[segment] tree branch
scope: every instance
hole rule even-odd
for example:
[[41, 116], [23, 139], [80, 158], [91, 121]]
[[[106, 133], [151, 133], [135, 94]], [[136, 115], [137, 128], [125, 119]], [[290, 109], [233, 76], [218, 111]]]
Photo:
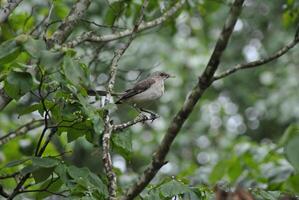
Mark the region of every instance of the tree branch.
[[0, 146], [1, 146], [7, 143], [11, 140], [19, 136], [21, 136], [25, 134], [29, 131], [39, 127], [42, 125], [43, 125], [43, 120], [35, 120], [21, 126], [14, 131], [11, 132], [1, 137], [0, 138]]
[[[254, 61], [237, 65], [223, 72], [218, 75], [214, 76], [213, 81], [215, 81], [221, 79], [234, 73], [240, 70], [246, 69], [253, 68], [263, 65], [272, 61], [282, 56], [298, 44], [299, 40], [299, 38], [296, 34], [292, 42], [291, 42], [284, 46], [280, 49], [268, 57], [264, 58]], [[298, 29], [299, 31], [299, 28]]]
[[116, 181], [116, 175], [113, 171], [113, 166], [111, 156], [109, 150], [110, 152], [110, 140], [112, 132], [112, 125], [109, 117], [107, 112], [107, 116], [105, 120], [105, 125], [103, 135], [102, 146], [103, 144], [103, 158], [102, 158], [106, 175], [108, 179], [108, 186], [109, 196], [109, 200], [115, 200], [116, 198], [116, 186], [117, 188]]
[[158, 147], [152, 159], [152, 161], [143, 173], [139, 178], [137, 182], [130, 188], [122, 198], [122, 200], [129, 200], [133, 199], [144, 190], [144, 189], [154, 177], [161, 167], [166, 163], [165, 158], [169, 150], [172, 143], [179, 132], [184, 123], [190, 115], [196, 104], [204, 92], [209, 86], [211, 84], [212, 78], [219, 64], [222, 55], [226, 47], [236, 22], [241, 12], [242, 7], [244, 0], [235, 0], [230, 10], [229, 14], [223, 27], [213, 52], [207, 65], [204, 71], [200, 77], [198, 83], [195, 85], [190, 94], [185, 101], [181, 109], [176, 115], [171, 122], [165, 135], [161, 143]]
[[93, 42], [107, 42], [119, 39], [124, 37], [129, 36], [137, 32], [139, 32], [152, 28], [161, 24], [170, 18], [184, 5], [185, 1], [186, 0], [179, 0], [177, 3], [161, 16], [153, 20], [148, 22], [144, 22], [139, 25], [138, 29], [134, 31], [134, 28], [128, 29], [118, 32], [106, 35], [100, 36], [92, 32], [85, 32], [80, 35], [73, 40], [70, 40], [72, 41], [66, 43], [67, 48], [68, 47], [74, 47], [81, 43], [86, 41]]
[[143, 114], [141, 114], [136, 117], [136, 118], [132, 120], [121, 124], [113, 125], [113, 130], [114, 132], [121, 131], [129, 127], [141, 122], [144, 123], [146, 121], [152, 121], [158, 118], [156, 117], [158, 116], [152, 115], [148, 116]]
[[[109, 111], [105, 109], [104, 124], [103, 139], [102, 143], [103, 149], [103, 159], [104, 167], [108, 180], [108, 182], [109, 200], [115, 200], [116, 198], [116, 186], [117, 188], [116, 179], [116, 175], [113, 171], [113, 166], [111, 157], [110, 152], [110, 140], [113, 129], [113, 125], [111, 119], [110, 121]], [[140, 24], [141, 24], [143, 19], [145, 10], [148, 4], [148, 0], [144, 0], [140, 12], [139, 16], [136, 22], [133, 31], [133, 35], [132, 33], [129, 40], [125, 45], [125, 46], [121, 48], [116, 50], [110, 66], [110, 79], [108, 80], [107, 91], [107, 96], [105, 96], [105, 105], [109, 103], [111, 98], [111, 95], [113, 92], [117, 70], [117, 66], [120, 59], [127, 49], [133, 40]]]
[[78, 0], [74, 6], [72, 8], [69, 14], [68, 15], [58, 28], [53, 34], [47, 41], [47, 43], [49, 47], [53, 47], [54, 44], [59, 44], [63, 43], [66, 39], [71, 33], [74, 28], [78, 22], [83, 16], [88, 8], [90, 4], [91, 0]]
[[1, 24], [6, 21], [9, 16], [14, 10], [22, 1], [23, 0], [8, 0], [6, 5], [0, 10], [0, 24]]

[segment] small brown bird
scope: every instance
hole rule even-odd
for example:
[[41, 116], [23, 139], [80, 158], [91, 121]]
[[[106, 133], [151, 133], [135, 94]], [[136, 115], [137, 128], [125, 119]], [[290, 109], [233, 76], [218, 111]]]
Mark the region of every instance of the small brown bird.
[[164, 81], [172, 76], [164, 72], [160, 72], [158, 71], [153, 73], [145, 79], [138, 82], [130, 89], [126, 90], [115, 103], [120, 104], [126, 102], [136, 104], [145, 103], [150, 102], [159, 98], [164, 94]]
[[[114, 103], [118, 104], [127, 103], [132, 105], [142, 111], [155, 115], [153, 112], [146, 110], [142, 107], [160, 98], [164, 93], [164, 81], [169, 78], [173, 78], [175, 76], [168, 75], [170, 74], [164, 72], [156, 71], [151, 74], [146, 78], [138, 82], [131, 88], [125, 91], [119, 95], [115, 94], [111, 94], [114, 96], [119, 96], [119, 99]], [[97, 94], [98, 95], [104, 96], [108, 93], [105, 91], [95, 91], [91, 90], [87, 92], [93, 96]]]

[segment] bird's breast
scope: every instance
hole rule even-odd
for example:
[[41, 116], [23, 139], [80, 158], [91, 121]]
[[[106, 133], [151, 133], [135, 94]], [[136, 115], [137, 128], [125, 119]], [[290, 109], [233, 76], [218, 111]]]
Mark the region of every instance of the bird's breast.
[[131, 100], [136, 102], [141, 101], [139, 102], [150, 101], [155, 100], [161, 97], [164, 93], [164, 85], [163, 81], [156, 81], [155, 83], [150, 86], [152, 87], [150, 87], [146, 90], [145, 91], [138, 94], [133, 97], [132, 98]]

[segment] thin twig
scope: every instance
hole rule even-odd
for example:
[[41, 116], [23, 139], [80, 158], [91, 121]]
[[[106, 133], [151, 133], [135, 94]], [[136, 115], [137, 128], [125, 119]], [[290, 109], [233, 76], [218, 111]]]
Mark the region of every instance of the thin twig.
[[29, 173], [27, 174], [21, 178], [21, 179], [17, 185], [14, 189], [12, 193], [11, 193], [7, 199], [7, 200], [11, 200], [16, 196], [18, 195], [20, 190], [26, 181], [30, 176], [31, 174]]
[[56, 132], [57, 132], [57, 128], [52, 128], [44, 144], [41, 148], [37, 155], [37, 156], [41, 157], [44, 152], [45, 151], [47, 146]]
[[138, 115], [134, 120], [133, 120], [120, 124], [113, 125], [113, 131], [115, 132], [119, 131], [123, 131], [123, 130], [136, 124], [141, 122], [142, 123], [146, 122], [147, 121], [152, 121], [156, 119], [158, 117], [154, 115], [152, 115], [148, 116], [143, 114]]
[[172, 17], [179, 9], [183, 7], [185, 0], [180, 0], [161, 16], [153, 20], [148, 22], [144, 22], [139, 25], [137, 30], [134, 31], [134, 27], [130, 29], [127, 29], [123, 31], [101, 36], [96, 34], [93, 32], [85, 32], [78, 36], [74, 39], [66, 43], [67, 48], [68, 47], [74, 47], [81, 43], [86, 41], [93, 42], [107, 42], [119, 39], [136, 33], [137, 32], [143, 31], [157, 26], [161, 24]]
[[290, 50], [296, 46], [299, 42], [299, 37], [295, 35], [294, 39], [288, 44], [287, 44], [277, 51], [271, 55], [265, 58], [259, 59], [255, 61], [250, 62], [241, 64], [239, 64], [223, 72], [218, 75], [214, 76], [213, 81], [215, 81], [221, 79], [234, 73], [240, 70], [246, 69], [253, 68], [263, 65], [277, 59], [285, 54]]
[[112, 29], [110, 28], [119, 29], [127, 29], [125, 27], [121, 27], [112, 25], [104, 25], [96, 23], [96, 22], [85, 19], [79, 19], [83, 22], [88, 23], [95, 26], [102, 28], [107, 28]]
[[59, 193], [50, 191], [49, 189], [52, 184], [59, 180], [59, 178], [55, 178], [55, 180], [52, 173], [51, 180], [43, 189], [39, 189], [25, 190], [30, 187], [32, 186], [30, 185], [28, 185], [24, 187], [25, 188], [18, 193], [24, 193], [39, 192], [45, 192], [58, 196], [66, 197], [68, 196], [61, 194], [70, 190], [64, 190], [60, 192]]
[[0, 185], [0, 195], [5, 198], [9, 197], [9, 194], [6, 192], [4, 190], [2, 185]]
[[198, 82], [194, 87], [191, 92], [188, 96], [179, 112], [175, 116], [171, 122], [165, 135], [162, 141], [154, 154], [151, 162], [135, 184], [131, 187], [121, 199], [124, 200], [131, 200], [138, 196], [150, 182], [155, 176], [161, 167], [166, 163], [165, 158], [169, 151], [171, 145], [187, 119], [193, 110], [196, 104], [204, 92], [210, 84], [213, 76], [219, 64], [222, 55], [227, 45], [232, 32], [236, 22], [241, 12], [242, 7], [244, 0], [235, 0], [230, 10], [229, 14], [223, 27], [213, 52], [207, 65], [204, 71], [201, 75]]
[[45, 102], [45, 98], [42, 94], [42, 88], [45, 76], [44, 75], [42, 70], [40, 68], [41, 78], [40, 83], [38, 89], [39, 98], [40, 98], [43, 109], [45, 113], [44, 118], [44, 127], [42, 131], [41, 135], [38, 141], [35, 151], [35, 155], [36, 157], [39, 153], [39, 149], [42, 142], [43, 138], [45, 135], [48, 129], [49, 110], [48, 109], [46, 106]]
[[43, 124], [43, 120], [35, 120], [21, 126], [15, 130], [1, 137], [0, 138], [0, 146], [1, 146], [7, 143], [11, 140], [19, 136], [21, 136], [25, 134], [29, 131], [39, 127]]

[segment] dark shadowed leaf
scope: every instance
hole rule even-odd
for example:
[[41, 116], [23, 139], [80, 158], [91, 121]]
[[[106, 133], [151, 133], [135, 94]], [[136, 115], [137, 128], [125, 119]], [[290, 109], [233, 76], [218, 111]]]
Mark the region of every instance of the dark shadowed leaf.
[[6, 80], [4, 88], [6, 92], [11, 98], [18, 99], [26, 93], [28, 92], [32, 89], [33, 85], [33, 79], [30, 73], [26, 72], [21, 72], [11, 71], [8, 75]]
[[32, 104], [32, 105], [20, 108], [20, 111], [19, 109], [18, 113], [20, 116], [30, 113], [31, 113], [37, 110], [42, 109], [42, 105], [38, 103], [34, 104]]
[[21, 169], [20, 173], [22, 174], [20, 175], [25, 175], [29, 173], [31, 173], [41, 168], [39, 166], [29, 165], [27, 166], [22, 169]]
[[66, 184], [68, 183], [70, 179], [67, 173], [67, 166], [63, 164], [59, 164], [55, 169], [56, 170], [54, 170], [57, 175], [58, 175], [62, 182]]
[[88, 168], [84, 167], [85, 168], [79, 168], [75, 166], [71, 165], [73, 166], [68, 167], [67, 172], [68, 170], [68, 173], [70, 176], [71, 177], [74, 179], [86, 179], [89, 174], [89, 172]]
[[[42, 190], [46, 188], [48, 188], [47, 190], [52, 192], [56, 192], [58, 193], [63, 183], [62, 182], [59, 178], [57, 178], [53, 180], [50, 179], [43, 183], [40, 187], [41, 191]], [[44, 191], [46, 192], [40, 192], [36, 193], [36, 199], [38, 200], [42, 200], [46, 198], [47, 197], [52, 195], [51, 193]]]
[[51, 168], [57, 166], [59, 164], [59, 160], [53, 158], [45, 157], [46, 158], [33, 157], [32, 160], [32, 164], [35, 166], [46, 168]]
[[63, 57], [63, 53], [59, 52], [50, 51], [46, 50], [42, 50], [44, 51], [41, 51], [40, 60], [40, 65], [44, 67], [46, 70], [47, 71], [52, 72], [58, 69], [60, 65], [62, 62]]
[[0, 65], [8, 63], [16, 59], [20, 52], [20, 48], [14, 40], [10, 40], [5, 42], [0, 45]]
[[48, 179], [53, 172], [54, 171], [54, 167], [50, 168], [41, 168], [33, 172], [32, 173], [34, 179], [36, 183], [39, 183], [44, 181]]

